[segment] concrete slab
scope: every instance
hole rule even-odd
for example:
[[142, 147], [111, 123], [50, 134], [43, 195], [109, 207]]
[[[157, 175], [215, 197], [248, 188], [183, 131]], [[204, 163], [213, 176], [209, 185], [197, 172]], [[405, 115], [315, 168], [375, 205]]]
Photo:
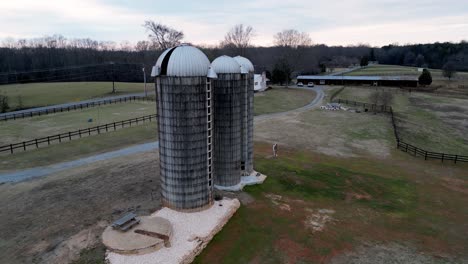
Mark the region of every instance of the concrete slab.
[[144, 216], [139, 217], [140, 223], [125, 232], [114, 229], [110, 226], [107, 227], [104, 232], [102, 237], [104, 245], [111, 251], [122, 254], [146, 254], [160, 249], [166, 246], [170, 246], [170, 242], [172, 234], [172, 226], [168, 220], [160, 217], [155, 217]]
[[154, 252], [142, 255], [125, 255], [109, 251], [108, 250], [106, 259], [111, 264], [186, 264], [191, 263], [198, 254], [204, 249], [215, 234], [219, 232], [241, 205], [238, 199], [233, 199], [223, 198], [222, 200], [214, 202], [213, 206], [203, 211], [190, 213], [180, 212], [167, 208], [163, 208], [150, 216], [153, 217], [160, 217], [169, 220], [173, 228], [173, 232], [171, 242], [171, 247], [164, 247]]
[[258, 184], [262, 184], [265, 180], [267, 177], [266, 175], [253, 171], [251, 175], [247, 176], [243, 176], [241, 177], [241, 181], [239, 184], [232, 186], [223, 186], [215, 185], [214, 187], [219, 190], [226, 191], [241, 191], [245, 186]]

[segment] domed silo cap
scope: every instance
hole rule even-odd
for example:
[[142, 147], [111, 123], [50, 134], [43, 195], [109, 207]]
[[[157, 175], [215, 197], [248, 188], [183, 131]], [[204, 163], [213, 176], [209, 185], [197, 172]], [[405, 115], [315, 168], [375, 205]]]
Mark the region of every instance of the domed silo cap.
[[244, 70], [244, 71], [253, 72], [254, 72], [254, 67], [251, 61], [244, 57], [240, 56], [237, 56], [233, 58], [241, 65]]
[[209, 71], [210, 63], [208, 58], [202, 51], [195, 47], [185, 44], [165, 50], [158, 59], [155, 66], [155, 76], [169, 76], [184, 77], [207, 76]]
[[241, 73], [241, 65], [235, 60], [231, 57], [223, 55], [217, 58], [211, 63], [211, 67], [217, 74], [236, 73]]

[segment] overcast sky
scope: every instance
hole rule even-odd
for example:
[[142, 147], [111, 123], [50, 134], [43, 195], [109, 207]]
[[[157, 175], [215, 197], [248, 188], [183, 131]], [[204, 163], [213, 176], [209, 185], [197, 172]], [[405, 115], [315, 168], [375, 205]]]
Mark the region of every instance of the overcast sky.
[[186, 37], [184, 41], [199, 44], [218, 44], [230, 27], [241, 22], [254, 27], [256, 34], [253, 44], [265, 46], [272, 45], [274, 33], [291, 28], [310, 33], [314, 43], [322, 43], [330, 45], [351, 45], [363, 43], [379, 46], [394, 43], [427, 43], [448, 41], [457, 42], [468, 38], [468, 0], [444, 0], [434, 1], [412, 0], [330, 0], [322, 1], [300, 0], [237, 0], [233, 1], [213, 0], [184, 1], [178, 0], [0, 0], [0, 37], [27, 38], [40, 37], [46, 35], [61, 34], [68, 38], [88, 38], [120, 42], [126, 40], [133, 42], [146, 39], [147, 34], [142, 26], [144, 21], [150, 19], [170, 26], [183, 31]]

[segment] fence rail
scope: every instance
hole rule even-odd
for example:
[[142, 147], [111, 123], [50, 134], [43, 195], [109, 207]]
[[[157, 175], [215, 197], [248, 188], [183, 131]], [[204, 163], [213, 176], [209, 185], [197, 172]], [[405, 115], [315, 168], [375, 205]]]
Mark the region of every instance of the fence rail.
[[395, 138], [397, 143], [397, 149], [406, 152], [415, 156], [420, 156], [425, 158], [425, 160], [434, 159], [441, 160], [442, 162], [447, 161], [453, 161], [454, 163], [461, 162], [468, 162], [468, 156], [451, 154], [435, 152], [428, 151], [415, 146], [409, 143], [404, 142], [401, 138], [397, 127], [393, 110], [391, 106], [388, 106], [372, 104], [343, 99], [338, 99], [334, 102], [350, 105], [359, 106], [364, 108], [369, 107], [369, 109], [375, 111], [379, 111], [390, 115]]
[[60, 106], [43, 109], [39, 110], [35, 110], [27, 111], [19, 113], [3, 114], [5, 115], [0, 116], [0, 121], [14, 120], [19, 119], [51, 114], [56, 113], [67, 112], [75, 110], [81, 110], [86, 108], [104, 105], [109, 104], [113, 104], [144, 100], [145, 101], [154, 101], [154, 99], [147, 98], [142, 96], [129, 96], [125, 97], [115, 98], [109, 99], [105, 99], [94, 102], [78, 103], [66, 106]]
[[156, 120], [157, 114], [149, 115], [131, 119], [115, 122], [79, 130], [67, 132], [50, 136], [35, 139], [12, 144], [0, 146], [0, 153], [8, 152], [8, 153], [12, 154], [18, 149], [25, 151], [32, 146], [34, 148], [38, 148], [44, 145], [50, 145], [53, 143], [58, 141], [60, 143], [66, 140], [70, 141], [75, 138], [79, 138], [103, 133], [109, 132], [109, 130], [114, 131], [120, 128], [123, 128], [127, 126], [130, 127], [134, 124], [136, 124], [154, 121]]

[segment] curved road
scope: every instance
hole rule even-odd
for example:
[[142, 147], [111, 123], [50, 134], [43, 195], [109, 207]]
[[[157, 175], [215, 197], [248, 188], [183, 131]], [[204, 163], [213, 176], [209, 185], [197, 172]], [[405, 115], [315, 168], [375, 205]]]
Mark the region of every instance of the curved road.
[[[18, 182], [34, 178], [46, 176], [50, 174], [69, 169], [93, 163], [95, 162], [143, 152], [152, 151], [159, 148], [159, 141], [137, 145], [125, 148], [115, 151], [108, 152], [87, 157], [68, 162], [64, 162], [42, 167], [38, 167], [9, 173], [0, 174], [0, 183], [14, 182]], [[305, 87], [291, 87], [294, 89], [308, 89], [316, 91], [316, 97], [308, 104], [302, 107], [292, 110], [283, 112], [261, 115], [254, 117], [254, 121], [258, 121], [287, 114], [292, 112], [303, 111], [310, 109], [320, 104], [324, 97], [324, 93], [321, 87], [315, 87], [311, 88]]]

